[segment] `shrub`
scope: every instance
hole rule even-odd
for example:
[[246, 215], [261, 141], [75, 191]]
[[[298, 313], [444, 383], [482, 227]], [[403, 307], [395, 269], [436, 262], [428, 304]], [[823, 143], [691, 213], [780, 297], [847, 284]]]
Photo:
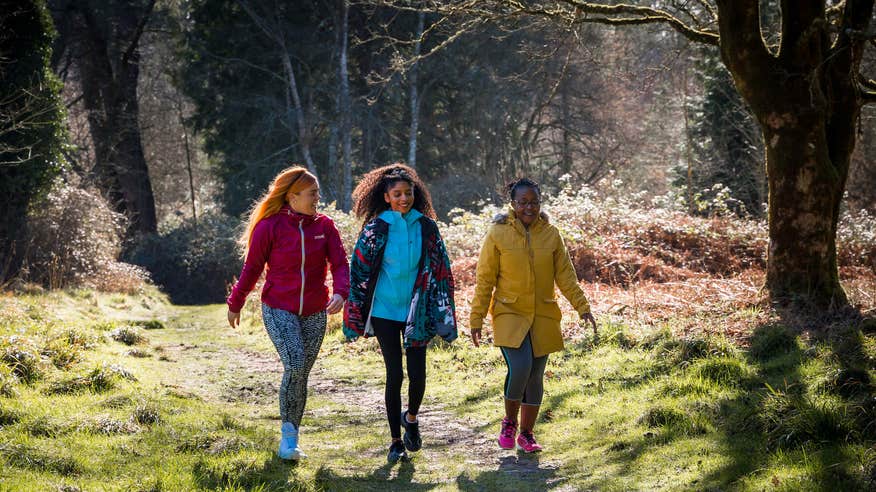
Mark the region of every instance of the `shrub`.
[[126, 259], [147, 269], [156, 283], [168, 294], [172, 302], [178, 304], [191, 304], [221, 302], [225, 299], [228, 286], [239, 273], [243, 262], [236, 242], [240, 220], [225, 216], [214, 215], [202, 217], [197, 222], [187, 221], [175, 228], [144, 238], [133, 250]]
[[59, 180], [39, 206], [33, 208], [25, 233], [24, 263], [23, 278], [53, 289], [83, 286], [106, 291], [138, 292], [146, 279], [145, 271], [135, 267], [118, 263], [117, 259], [122, 249], [121, 236], [124, 225], [124, 216], [113, 211], [96, 190], [78, 188]]

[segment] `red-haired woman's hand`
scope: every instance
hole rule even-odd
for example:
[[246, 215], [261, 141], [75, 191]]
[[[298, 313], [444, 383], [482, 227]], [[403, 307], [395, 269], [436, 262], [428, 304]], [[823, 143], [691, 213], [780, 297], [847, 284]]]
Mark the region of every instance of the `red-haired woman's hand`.
[[326, 306], [326, 310], [328, 314], [334, 314], [340, 311], [343, 307], [345, 301], [344, 301], [343, 297], [338, 294], [334, 294]]
[[235, 327], [239, 326], [240, 320], [241, 315], [240, 312], [235, 313], [230, 310], [229, 309], [227, 315], [229, 323], [232, 328], [237, 328]]

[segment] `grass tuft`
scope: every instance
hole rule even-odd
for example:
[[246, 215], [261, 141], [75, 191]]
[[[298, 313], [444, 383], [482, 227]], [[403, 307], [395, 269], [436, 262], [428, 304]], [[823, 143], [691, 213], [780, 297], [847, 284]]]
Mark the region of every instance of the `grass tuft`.
[[165, 324], [163, 321], [156, 319], [152, 319], [150, 320], [130, 321], [129, 323], [132, 325], [138, 326], [146, 330], [150, 330], [165, 329]]
[[854, 368], [841, 368], [833, 371], [828, 374], [828, 381], [825, 388], [830, 392], [848, 398], [864, 395], [871, 395], [873, 391], [872, 382], [869, 373], [866, 369]]
[[768, 386], [769, 391], [763, 402], [763, 408], [760, 418], [769, 443], [774, 448], [789, 448], [807, 441], [824, 442], [845, 442], [855, 430], [855, 416], [848, 405], [835, 398], [827, 396], [811, 396], [793, 391], [781, 391]]
[[714, 358], [703, 359], [694, 364], [691, 369], [692, 373], [699, 377], [725, 387], [732, 388], [744, 387], [750, 379], [750, 373], [742, 361], [729, 357], [720, 357]]
[[217, 430], [239, 430], [243, 427], [240, 422], [233, 417], [227, 414], [223, 414], [219, 420], [217, 424]]
[[108, 398], [99, 404], [105, 408], [117, 409], [132, 405], [133, 404], [133, 400], [130, 396], [126, 395], [116, 395]]
[[255, 445], [251, 442], [237, 436], [224, 436], [217, 433], [202, 433], [191, 437], [180, 443], [176, 448], [176, 452], [193, 453], [205, 453], [211, 455], [233, 453], [245, 449], [254, 449]]
[[258, 485], [267, 465], [263, 463], [261, 465], [255, 458], [237, 458], [239, 459], [225, 460], [201, 459], [193, 466], [193, 473], [197, 482], [203, 487], [209, 489], [234, 489], [239, 488], [248, 489]]
[[159, 410], [156, 406], [150, 403], [141, 403], [134, 408], [131, 419], [138, 424], [143, 425], [152, 425], [160, 422], [161, 418]]
[[14, 410], [1, 406], [0, 407], [0, 427], [12, 425], [18, 422], [21, 418], [20, 413]]
[[46, 416], [36, 416], [24, 424], [24, 429], [29, 435], [37, 437], [55, 437], [69, 432], [71, 428], [69, 424], [52, 419]]
[[67, 338], [55, 338], [48, 341], [41, 351], [42, 355], [48, 357], [56, 368], [63, 370], [67, 370], [82, 359], [81, 348], [77, 345], [71, 344]]
[[35, 346], [29, 340], [22, 337], [14, 336], [10, 336], [0, 342], [0, 360], [10, 368], [12, 372], [19, 379], [27, 384], [31, 384], [43, 378], [43, 372], [40, 367], [40, 358]]
[[136, 423], [130, 420], [126, 421], [121, 420], [108, 416], [98, 416], [81, 427], [81, 430], [87, 431], [96, 434], [105, 435], [128, 434], [135, 434], [142, 430]]
[[757, 360], [766, 360], [793, 352], [800, 349], [799, 343], [795, 334], [787, 327], [783, 325], [765, 325], [757, 328], [753, 333], [750, 341], [751, 345], [748, 353]]
[[8, 465], [13, 467], [30, 469], [36, 471], [49, 471], [57, 473], [63, 476], [70, 476], [79, 475], [82, 471], [81, 465], [74, 459], [68, 456], [54, 456], [37, 449], [21, 444], [0, 444], [0, 453], [5, 459]]
[[93, 393], [101, 393], [106, 392], [116, 387], [121, 372], [129, 374], [125, 369], [112, 365], [103, 364], [95, 367], [85, 375], [69, 378], [52, 383], [45, 391], [49, 394], [72, 394], [84, 391], [89, 391]]
[[114, 340], [129, 345], [135, 345], [144, 343], [148, 340], [141, 334], [137, 328], [128, 326], [123, 326], [117, 328], [110, 332], [110, 337]]
[[0, 364], [0, 396], [9, 398], [17, 396], [17, 391], [16, 386], [19, 382], [19, 378], [10, 367], [4, 364]]
[[659, 406], [655, 406], [647, 409], [639, 418], [639, 423], [648, 427], [652, 428], [677, 425], [685, 422], [688, 418], [682, 413], [676, 409]]

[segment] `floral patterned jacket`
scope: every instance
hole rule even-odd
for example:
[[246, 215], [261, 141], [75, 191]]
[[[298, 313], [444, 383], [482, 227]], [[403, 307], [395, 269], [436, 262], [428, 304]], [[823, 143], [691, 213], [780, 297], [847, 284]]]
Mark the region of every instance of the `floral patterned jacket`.
[[[422, 252], [413, 289], [410, 308], [403, 337], [405, 347], [425, 346], [436, 335], [449, 342], [457, 338], [457, 328], [454, 298], [454, 282], [447, 253], [436, 223], [425, 216], [420, 218], [422, 236]], [[357, 241], [351, 258], [350, 293], [344, 308], [343, 332], [347, 338], [353, 340], [361, 336], [374, 336], [370, 321], [371, 306], [388, 236], [389, 224], [376, 217], [365, 225]]]

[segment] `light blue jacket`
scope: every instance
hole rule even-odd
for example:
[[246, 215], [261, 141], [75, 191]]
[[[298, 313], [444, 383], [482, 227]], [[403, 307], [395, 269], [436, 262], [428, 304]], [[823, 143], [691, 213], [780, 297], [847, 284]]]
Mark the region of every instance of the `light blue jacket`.
[[390, 210], [385, 211], [378, 216], [389, 224], [388, 238], [374, 295], [374, 300], [371, 315], [375, 317], [398, 321], [407, 321], [422, 248], [422, 237], [419, 219], [422, 215], [418, 210], [412, 209], [406, 215]]

